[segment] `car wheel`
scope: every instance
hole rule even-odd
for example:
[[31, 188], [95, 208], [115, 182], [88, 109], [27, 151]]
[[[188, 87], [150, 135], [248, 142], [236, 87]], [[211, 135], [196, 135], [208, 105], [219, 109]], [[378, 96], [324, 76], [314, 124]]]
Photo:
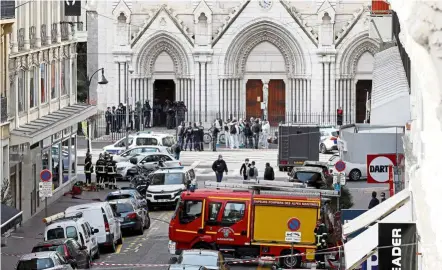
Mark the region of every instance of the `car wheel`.
[[296, 254], [299, 254], [300, 252], [296, 250], [293, 250], [293, 255], [295, 256], [291, 256], [292, 252], [289, 250], [285, 250], [281, 253], [282, 257], [280, 259], [280, 265], [287, 269], [299, 268], [301, 264], [301, 257], [296, 255]]
[[352, 169], [354, 170], [351, 170], [349, 175], [349, 179], [353, 181], [357, 181], [361, 179], [361, 174], [360, 170], [356, 169]]
[[326, 146], [323, 144], [321, 144], [320, 147], [320, 153], [325, 154], [328, 152]]
[[147, 214], [146, 216], [145, 225], [145, 229], [149, 229], [151, 224], [150, 216]]
[[99, 259], [100, 257], [100, 252], [98, 247], [97, 250], [97, 251], [93, 257], [93, 259]]

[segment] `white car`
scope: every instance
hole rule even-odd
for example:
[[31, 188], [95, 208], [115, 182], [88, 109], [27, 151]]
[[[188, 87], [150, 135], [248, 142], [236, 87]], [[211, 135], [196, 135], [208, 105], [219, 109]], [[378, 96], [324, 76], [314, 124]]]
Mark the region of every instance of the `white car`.
[[117, 162], [122, 162], [129, 161], [131, 157], [132, 157], [138, 154], [157, 153], [172, 154], [170, 150], [170, 147], [160, 146], [140, 146], [129, 149], [119, 154], [113, 156], [113, 160]]
[[[177, 167], [181, 166], [181, 162], [170, 155], [161, 153], [147, 153], [145, 154], [138, 154], [133, 157], [137, 159], [137, 164], [142, 166], [147, 169], [155, 169], [159, 164], [159, 162], [161, 159], [166, 167]], [[128, 161], [123, 162], [117, 162], [117, 179], [126, 179], [127, 171], [130, 168], [136, 166]]]
[[126, 149], [126, 138], [123, 138], [111, 145], [109, 145], [103, 148], [103, 152], [106, 152], [113, 155], [118, 154], [126, 150], [131, 149], [138, 146], [161, 146], [170, 147], [176, 143], [175, 137], [169, 134], [149, 132], [138, 132], [134, 134], [128, 136], [128, 148]]
[[76, 264], [74, 262], [72, 259], [72, 265], [61, 255], [56, 251], [48, 251], [44, 252], [39, 252], [22, 255], [19, 260], [15, 269], [20, 270], [38, 269], [55, 270], [55, 269], [59, 270], [63, 269], [66, 270], [70, 270], [75, 269], [71, 266]]
[[319, 149], [320, 153], [325, 154], [333, 150], [338, 150], [338, 143], [337, 143], [339, 135], [339, 130], [332, 128], [325, 128], [320, 130], [321, 134], [319, 145]]
[[[356, 181], [367, 178], [367, 173], [366, 164], [355, 164], [347, 162], [345, 162], [346, 168], [344, 172], [346, 176], [346, 178], [352, 181]], [[334, 165], [340, 160], [341, 160], [340, 156], [338, 154], [331, 156], [328, 162], [328, 163], [330, 174], [332, 174], [336, 171]]]

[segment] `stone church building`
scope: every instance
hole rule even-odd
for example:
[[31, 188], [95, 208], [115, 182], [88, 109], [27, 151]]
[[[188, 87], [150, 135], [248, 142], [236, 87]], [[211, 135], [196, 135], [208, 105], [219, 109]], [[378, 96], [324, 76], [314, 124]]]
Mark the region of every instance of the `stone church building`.
[[217, 0], [153, 1], [121, 0], [112, 2], [98, 1], [88, 7], [88, 72], [103, 67], [110, 83], [91, 90], [91, 102], [96, 102], [100, 110], [126, 102], [126, 92], [130, 104], [143, 100], [182, 101], [188, 106], [187, 120], [209, 122], [219, 115], [223, 119], [257, 116], [267, 118], [273, 126], [280, 121], [334, 123], [336, 109], [340, 107], [344, 110], [344, 123], [363, 122], [366, 114], [366, 102], [371, 90], [373, 55], [379, 51], [379, 41], [369, 37], [370, 7], [371, 1], [311, 0], [296, 1], [282, 0], [223, 1]]

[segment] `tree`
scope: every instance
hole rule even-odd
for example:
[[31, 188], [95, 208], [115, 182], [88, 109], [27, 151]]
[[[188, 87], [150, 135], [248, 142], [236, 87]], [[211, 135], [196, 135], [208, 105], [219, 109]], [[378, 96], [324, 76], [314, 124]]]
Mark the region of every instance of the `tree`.
[[9, 179], [5, 178], [4, 178], [2, 182], [1, 189], [1, 203], [7, 205], [11, 205], [12, 203], [12, 196], [9, 188], [10, 184], [10, 183]]
[[337, 203], [337, 198], [333, 198], [332, 201], [331, 206], [334, 210], [335, 211], [340, 211], [343, 209], [349, 209], [354, 205], [353, 203], [353, 199], [352, 195], [349, 190], [346, 186], [341, 186], [341, 195], [339, 199], [339, 209]]

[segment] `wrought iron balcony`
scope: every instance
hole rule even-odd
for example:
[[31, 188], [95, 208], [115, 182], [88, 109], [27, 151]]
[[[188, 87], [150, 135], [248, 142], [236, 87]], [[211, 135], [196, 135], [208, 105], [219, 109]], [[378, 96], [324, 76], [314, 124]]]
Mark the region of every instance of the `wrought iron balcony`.
[[25, 30], [24, 28], [20, 28], [19, 30], [18, 28], [17, 34], [17, 38], [18, 48], [19, 50], [23, 50], [24, 48]]
[[36, 44], [36, 28], [37, 27], [34, 26], [30, 27], [29, 32], [30, 48], [35, 48]]
[[8, 112], [7, 114], [8, 109], [7, 98], [5, 97], [0, 97], [0, 110], [1, 108], [0, 115], [0, 123], [6, 122], [8, 118]]
[[53, 23], [51, 29], [51, 37], [52, 43], [56, 43], [57, 41], [57, 23]]
[[15, 1], [6, 0], [2, 0], [0, 6], [0, 18], [1, 20], [14, 19], [15, 17]]
[[70, 27], [69, 23], [61, 23], [61, 40], [63, 41], [68, 40], [69, 34], [69, 27]]
[[44, 46], [42, 45], [47, 45], [47, 26], [46, 24], [42, 24], [41, 27], [41, 38], [40, 36], [41, 40], [41, 45]]

